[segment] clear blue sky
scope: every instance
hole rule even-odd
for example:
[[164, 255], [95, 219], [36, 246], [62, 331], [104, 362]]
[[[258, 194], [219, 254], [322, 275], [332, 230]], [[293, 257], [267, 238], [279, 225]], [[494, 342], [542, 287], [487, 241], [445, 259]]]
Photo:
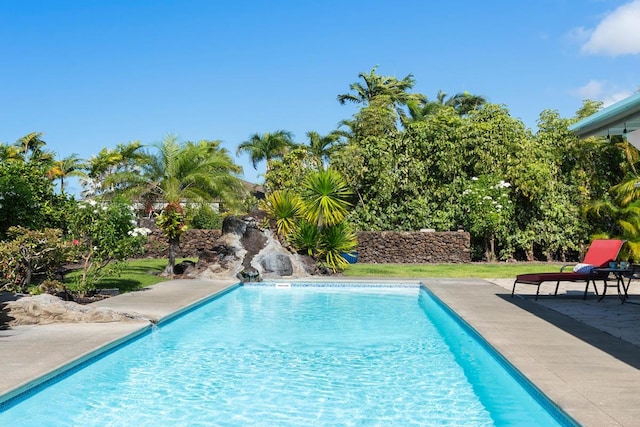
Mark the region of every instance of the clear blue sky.
[[[546, 109], [558, 110], [563, 117], [571, 117], [586, 98], [612, 103], [640, 89], [640, 0], [430, 1], [419, 0], [229, 1], [201, 0], [75, 0], [0, 0], [0, 142], [12, 143], [29, 132], [43, 132], [47, 147], [62, 157], [75, 153], [85, 159], [106, 147], [137, 140], [148, 146], [172, 132], [182, 140], [217, 139], [235, 156], [237, 145], [252, 134], [283, 129], [293, 132], [299, 143], [310, 129], [326, 134], [356, 111], [355, 106], [339, 106], [335, 96], [348, 92], [349, 84], [358, 80], [358, 74], [378, 65], [378, 73], [401, 78], [412, 72], [416, 80], [415, 91], [434, 99], [439, 89], [451, 94], [464, 90], [487, 97], [490, 102], [502, 104], [534, 131], [539, 113]], [[260, 183], [265, 164], [254, 170], [245, 155], [237, 158], [247, 180]]]

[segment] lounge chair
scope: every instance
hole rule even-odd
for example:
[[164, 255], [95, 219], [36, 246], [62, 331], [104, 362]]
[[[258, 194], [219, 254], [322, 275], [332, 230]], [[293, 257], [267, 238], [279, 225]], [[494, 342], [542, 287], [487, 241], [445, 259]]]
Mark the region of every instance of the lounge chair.
[[514, 283], [511, 296], [514, 297], [515, 289], [517, 284], [525, 284], [537, 286], [535, 300], [537, 300], [539, 294], [540, 286], [543, 282], [556, 281], [556, 286], [554, 295], [557, 295], [558, 289], [560, 282], [585, 282], [586, 284], [583, 299], [586, 299], [590, 281], [593, 281], [594, 290], [597, 296], [598, 292], [595, 281], [602, 280], [607, 285], [608, 272], [595, 272], [590, 269], [595, 268], [603, 268], [608, 267], [608, 263], [616, 260], [619, 252], [625, 240], [593, 240], [585, 256], [579, 272], [573, 271], [564, 271], [566, 267], [573, 266], [574, 264], [563, 265], [560, 272], [552, 273], [539, 273], [518, 275]]

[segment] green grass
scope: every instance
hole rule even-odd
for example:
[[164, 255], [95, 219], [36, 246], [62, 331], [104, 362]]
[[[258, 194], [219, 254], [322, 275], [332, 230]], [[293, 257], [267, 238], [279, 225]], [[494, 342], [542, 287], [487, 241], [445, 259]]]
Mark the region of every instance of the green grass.
[[517, 274], [559, 271], [562, 264], [556, 263], [531, 263], [517, 262], [515, 263], [480, 263], [458, 264], [362, 264], [358, 263], [349, 265], [344, 272], [345, 277], [373, 277], [424, 278], [428, 277], [441, 278], [514, 278]]
[[[562, 264], [554, 263], [521, 263], [480, 263], [458, 264], [364, 264], [358, 263], [350, 265], [344, 272], [344, 276], [351, 277], [408, 278], [512, 278], [519, 274], [528, 273], [559, 271]], [[121, 293], [135, 291], [169, 279], [159, 275], [167, 265], [167, 259], [136, 259], [127, 262], [120, 274], [105, 277], [97, 284], [95, 288], [118, 288]], [[74, 289], [75, 278], [80, 274], [78, 270], [67, 275], [65, 282], [70, 289]], [[176, 259], [177, 264], [184, 259]]]
[[[163, 272], [167, 264], [167, 259], [136, 259], [134, 260], [129, 260], [119, 274], [115, 275], [106, 276], [97, 283], [96, 288], [99, 289], [118, 288], [121, 293], [137, 290], [168, 280], [169, 278], [158, 275]], [[75, 271], [65, 276], [65, 283], [70, 289], [74, 289], [75, 279], [82, 273], [79, 271]], [[176, 259], [176, 264], [184, 260], [184, 258]]]

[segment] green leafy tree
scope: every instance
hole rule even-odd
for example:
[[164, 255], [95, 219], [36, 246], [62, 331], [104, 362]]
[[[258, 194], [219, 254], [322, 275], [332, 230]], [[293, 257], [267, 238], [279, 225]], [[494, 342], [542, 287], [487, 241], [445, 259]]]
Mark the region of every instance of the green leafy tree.
[[265, 174], [265, 185], [271, 192], [279, 190], [294, 189], [302, 187], [305, 178], [310, 172], [318, 170], [317, 159], [311, 154], [309, 149], [301, 146], [291, 150], [280, 159], [272, 160], [268, 173]]
[[55, 194], [52, 182], [46, 176], [47, 167], [39, 162], [0, 162], [0, 239], [3, 239], [11, 226], [21, 226], [31, 229], [54, 228], [67, 229], [67, 217], [68, 207], [73, 204], [73, 199], [67, 196]]

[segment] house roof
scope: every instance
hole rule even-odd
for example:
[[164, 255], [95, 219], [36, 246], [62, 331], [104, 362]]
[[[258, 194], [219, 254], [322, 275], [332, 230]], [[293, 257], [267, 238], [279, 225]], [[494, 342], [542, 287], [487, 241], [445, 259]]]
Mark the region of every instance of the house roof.
[[569, 127], [578, 137], [583, 138], [599, 135], [622, 135], [640, 129], [640, 93], [635, 94], [591, 115]]

